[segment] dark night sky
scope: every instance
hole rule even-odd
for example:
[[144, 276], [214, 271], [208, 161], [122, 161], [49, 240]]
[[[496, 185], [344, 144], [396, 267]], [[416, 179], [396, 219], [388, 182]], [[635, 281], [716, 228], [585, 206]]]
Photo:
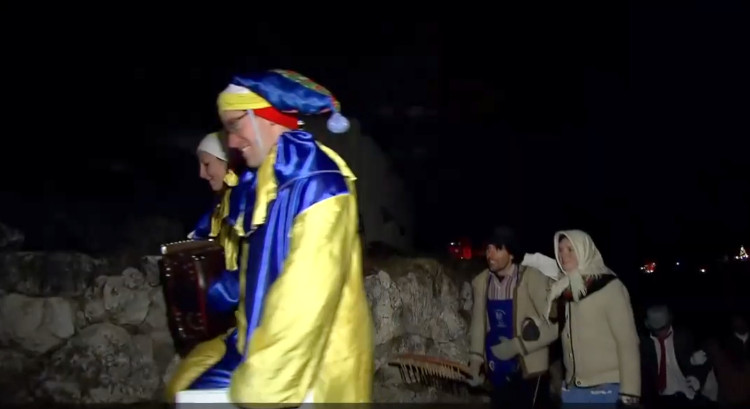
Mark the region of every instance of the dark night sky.
[[[24, 154], [6, 158], [8, 185], [17, 190], [91, 191], [103, 188], [89, 162], [137, 156], [142, 164], [168, 161], [162, 157], [140, 157], [145, 145], [167, 135], [207, 133], [216, 127], [214, 100], [231, 72], [280, 67], [298, 70], [330, 88], [342, 102], [345, 114], [360, 119], [364, 127], [392, 156], [417, 197], [419, 245], [430, 248], [461, 234], [479, 236], [496, 223], [509, 223], [521, 229], [534, 250], [551, 251], [552, 232], [563, 227], [588, 229], [603, 250], [621, 262], [657, 255], [724, 252], [750, 238], [750, 198], [747, 113], [750, 91], [746, 53], [747, 8], [704, 2], [702, 6], [680, 4], [674, 8], [593, 6], [520, 13], [498, 13], [492, 21], [384, 24], [362, 22], [336, 30], [349, 33], [334, 43], [301, 44], [299, 36], [263, 23], [231, 47], [208, 39], [201, 43], [150, 36], [107, 38], [107, 46], [94, 44], [91, 36], [55, 36], [43, 45], [18, 42], [7, 47], [17, 57], [3, 81], [13, 126]], [[167, 185], [197, 175], [196, 166], [161, 175]], [[433, 115], [405, 115], [414, 106]], [[32, 96], [20, 92], [34, 88]]]

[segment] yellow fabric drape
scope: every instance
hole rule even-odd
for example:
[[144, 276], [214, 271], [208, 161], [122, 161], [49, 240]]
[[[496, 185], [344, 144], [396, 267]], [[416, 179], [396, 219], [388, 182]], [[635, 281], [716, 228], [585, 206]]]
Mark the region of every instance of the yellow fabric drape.
[[188, 389], [191, 384], [202, 374], [218, 362], [225, 355], [226, 348], [224, 339], [227, 335], [222, 335], [209, 341], [202, 342], [192, 349], [186, 357], [182, 359], [171, 378], [167, 383], [165, 389], [165, 396], [168, 402], [174, 402], [176, 396], [178, 392]]
[[[260, 326], [256, 328], [250, 341], [248, 357], [234, 373], [230, 388], [231, 400], [240, 404], [248, 402], [296, 404], [301, 402], [310, 390], [316, 402], [370, 402], [373, 370], [373, 334], [370, 313], [363, 287], [359, 242], [357, 238], [356, 209], [352, 195], [340, 195], [314, 205], [298, 216], [293, 227], [289, 254], [282, 273], [273, 284], [266, 297]], [[354, 221], [345, 224], [342, 220]]]

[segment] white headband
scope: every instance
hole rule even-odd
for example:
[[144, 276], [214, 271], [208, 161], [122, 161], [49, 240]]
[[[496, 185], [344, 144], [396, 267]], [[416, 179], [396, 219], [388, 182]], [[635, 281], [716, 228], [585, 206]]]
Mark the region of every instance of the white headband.
[[223, 93], [242, 94], [247, 94], [252, 92], [247, 88], [242, 86], [239, 86], [234, 84], [230, 84], [224, 89]]
[[218, 133], [212, 133], [205, 136], [200, 143], [197, 149], [197, 153], [198, 152], [202, 151], [212, 155], [219, 159], [224, 161], [228, 161], [226, 151], [218, 137]]

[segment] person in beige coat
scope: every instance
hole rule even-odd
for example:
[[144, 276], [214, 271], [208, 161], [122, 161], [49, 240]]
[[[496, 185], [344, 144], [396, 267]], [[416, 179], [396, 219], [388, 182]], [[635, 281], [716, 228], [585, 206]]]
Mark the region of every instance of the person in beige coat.
[[551, 287], [547, 302], [546, 322], [555, 322], [555, 315], [563, 326], [561, 334], [563, 360], [566, 371], [562, 393], [562, 404], [591, 403], [615, 407], [627, 407], [639, 405], [641, 390], [641, 379], [639, 341], [628, 291], [624, 285], [604, 263], [602, 256], [589, 235], [578, 229], [555, 233], [555, 243], [556, 257], [564, 276]]
[[474, 299], [470, 332], [471, 356], [470, 363], [474, 386], [485, 380], [480, 374], [481, 368], [486, 365], [486, 375], [493, 387], [492, 400], [495, 407], [547, 408], [549, 395], [548, 377], [549, 357], [548, 345], [558, 337], [556, 327], [549, 325], [533, 325], [534, 333], [526, 335], [529, 340], [522, 340], [522, 334], [532, 320], [524, 320], [530, 316], [541, 318], [544, 311], [547, 291], [552, 280], [536, 268], [524, 264], [538, 265], [555, 275], [559, 272], [553, 260], [540, 254], [528, 255], [519, 252], [517, 241], [511, 229], [503, 227], [495, 230], [486, 249], [488, 268], [472, 280]]

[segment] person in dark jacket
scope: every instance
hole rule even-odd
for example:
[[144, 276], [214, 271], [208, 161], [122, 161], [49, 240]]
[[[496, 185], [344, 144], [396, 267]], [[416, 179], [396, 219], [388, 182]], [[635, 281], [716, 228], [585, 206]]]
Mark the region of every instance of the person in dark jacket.
[[724, 346], [726, 351], [730, 355], [733, 362], [739, 367], [750, 365], [750, 331], [746, 318], [739, 314], [733, 314], [731, 318], [731, 335], [725, 338]]
[[689, 331], [672, 325], [672, 316], [670, 310], [665, 305], [654, 305], [647, 310], [645, 325], [649, 333], [641, 339], [640, 348], [641, 348], [642, 392], [643, 402], [646, 406], [655, 408], [688, 407], [707, 404], [706, 399], [699, 393], [711, 369], [707, 362], [706, 351], [696, 349], [692, 336]]
[[734, 405], [738, 407], [750, 407], [750, 332], [748, 328], [747, 319], [740, 314], [734, 314], [731, 318], [731, 331], [718, 342], [712, 342], [709, 346], [709, 356], [712, 361], [718, 385], [718, 403]]

